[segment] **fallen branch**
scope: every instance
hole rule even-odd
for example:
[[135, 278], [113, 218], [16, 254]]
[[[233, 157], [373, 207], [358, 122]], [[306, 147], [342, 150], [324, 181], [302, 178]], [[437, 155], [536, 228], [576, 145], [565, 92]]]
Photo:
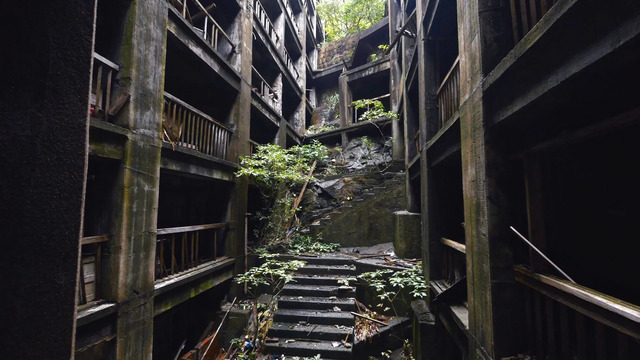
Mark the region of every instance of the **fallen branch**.
[[237, 298], [234, 298], [234, 299], [222, 319], [215, 333], [212, 337], [208, 345], [201, 358], [202, 359], [204, 359], [211, 345], [219, 332], [220, 329], [226, 318], [233, 306]]
[[355, 312], [349, 312], [353, 315], [359, 317], [363, 319], [365, 319], [378, 324], [386, 326], [387, 324], [381, 321], [373, 319], [363, 315], [359, 314]]

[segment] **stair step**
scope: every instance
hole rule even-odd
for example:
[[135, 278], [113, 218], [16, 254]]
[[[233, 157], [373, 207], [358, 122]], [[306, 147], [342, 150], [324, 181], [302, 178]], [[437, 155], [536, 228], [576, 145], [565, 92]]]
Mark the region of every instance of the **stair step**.
[[[339, 283], [340, 280], [352, 279], [356, 278], [351, 276], [343, 275], [295, 275], [294, 278], [295, 284], [302, 285], [333, 285], [335, 286], [344, 285]], [[350, 283], [353, 284], [356, 282], [352, 280]]]
[[309, 297], [287, 296], [281, 296], [278, 300], [278, 309], [308, 309], [325, 310], [332, 309], [337, 306], [339, 308], [344, 311], [356, 311], [355, 300], [351, 298], [335, 297], [337, 298], [317, 297]]
[[338, 275], [356, 275], [356, 270], [355, 266], [351, 265], [332, 265], [308, 264], [302, 268], [298, 269], [297, 274], [320, 274], [325, 275], [329, 274]]
[[352, 341], [353, 337], [353, 327], [347, 326], [342, 326], [315, 324], [283, 323], [275, 322], [270, 326], [267, 337], [271, 338], [286, 339], [286, 338], [297, 339], [313, 339], [324, 340], [341, 341], [343, 340]]
[[298, 285], [289, 283], [284, 286], [281, 295], [298, 296], [323, 296], [328, 297], [332, 296], [349, 297], [355, 297], [355, 287], [345, 287], [326, 285]]
[[305, 309], [299, 310], [297, 309], [279, 309], [274, 315], [274, 322], [289, 322], [298, 323], [302, 321], [313, 324], [340, 325], [353, 326], [355, 322], [354, 317], [350, 312], [344, 311], [313, 310]]
[[275, 354], [289, 356], [312, 357], [320, 353], [322, 359], [332, 358], [333, 359], [352, 359], [352, 353], [351, 348], [348, 348], [342, 345], [334, 347], [331, 341], [302, 341], [286, 342], [285, 340], [281, 340], [276, 343], [267, 342], [264, 348], [264, 352], [268, 354]]
[[324, 256], [323, 255], [315, 256], [293, 255], [283, 254], [278, 257], [279, 260], [300, 260], [304, 261], [309, 265], [351, 265], [354, 259], [353, 257], [347, 256], [328, 255]]

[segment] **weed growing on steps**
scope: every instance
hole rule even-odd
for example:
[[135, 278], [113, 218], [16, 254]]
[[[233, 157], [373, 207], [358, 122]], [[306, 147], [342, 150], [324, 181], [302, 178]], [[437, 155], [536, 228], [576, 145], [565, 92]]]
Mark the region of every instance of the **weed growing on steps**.
[[336, 251], [341, 245], [337, 243], [326, 243], [321, 241], [320, 235], [316, 235], [315, 238], [309, 235], [295, 235], [291, 240], [289, 246], [288, 252], [295, 255], [309, 254], [312, 255], [327, 253]]
[[377, 297], [381, 302], [375, 305], [385, 312], [391, 309], [397, 318], [399, 316], [396, 306], [401, 302], [407, 304], [416, 299], [426, 298], [427, 294], [428, 286], [423, 276], [421, 264], [417, 264], [412, 267], [404, 270], [398, 271], [387, 269], [380, 269], [375, 271], [363, 273], [357, 276], [361, 280], [375, 291]]
[[280, 254], [272, 254], [263, 249], [257, 251], [260, 257], [264, 262], [259, 266], [254, 267], [242, 274], [238, 275], [234, 278], [235, 282], [241, 285], [246, 283], [248, 292], [257, 299], [256, 295], [253, 291], [266, 287], [271, 293], [268, 303], [264, 304], [260, 304], [256, 301], [253, 305], [253, 313], [252, 317], [254, 320], [248, 329], [245, 339], [234, 339], [227, 354], [232, 354], [229, 358], [236, 359], [256, 359], [261, 353], [266, 336], [273, 319], [273, 315], [276, 309], [277, 299], [282, 291], [284, 285], [294, 280], [294, 272], [307, 264], [303, 261], [296, 260], [280, 261], [275, 258]]

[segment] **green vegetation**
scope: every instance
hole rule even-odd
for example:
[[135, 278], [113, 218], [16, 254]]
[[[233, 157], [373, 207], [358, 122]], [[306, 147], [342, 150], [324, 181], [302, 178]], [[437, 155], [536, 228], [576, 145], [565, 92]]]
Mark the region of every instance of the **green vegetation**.
[[333, 41], [358, 32], [368, 28], [380, 20], [385, 17], [386, 0], [323, 0], [317, 2], [316, 8], [319, 16], [322, 20], [324, 25], [326, 41]]
[[375, 307], [382, 308], [383, 312], [392, 310], [396, 317], [398, 316], [396, 305], [400, 302], [407, 304], [416, 299], [426, 298], [428, 287], [422, 273], [422, 267], [420, 263], [410, 268], [400, 271], [396, 271], [389, 269], [382, 269], [370, 272], [363, 273], [358, 276], [366, 285], [373, 289], [380, 301]]
[[307, 235], [295, 235], [291, 240], [289, 246], [289, 253], [296, 255], [306, 254], [310, 254], [312, 255], [326, 253], [336, 251], [341, 245], [337, 243], [323, 243], [318, 235], [315, 239], [311, 236]]
[[352, 104], [356, 110], [361, 109], [368, 109], [358, 117], [358, 121], [376, 120], [385, 117], [395, 121], [398, 120], [398, 113], [391, 111], [385, 111], [384, 106], [380, 100], [364, 99], [352, 101]]
[[252, 180], [262, 193], [265, 207], [255, 215], [261, 224], [256, 232], [260, 244], [272, 250], [282, 249], [287, 247], [296, 213], [299, 209], [296, 205], [295, 201], [304, 182], [314, 180], [308, 176], [314, 161], [324, 161], [327, 156], [327, 148], [316, 140], [309, 144], [301, 146], [297, 145], [287, 149], [271, 144], [259, 145], [252, 157], [241, 157], [240, 168], [236, 173], [238, 177], [245, 176]]

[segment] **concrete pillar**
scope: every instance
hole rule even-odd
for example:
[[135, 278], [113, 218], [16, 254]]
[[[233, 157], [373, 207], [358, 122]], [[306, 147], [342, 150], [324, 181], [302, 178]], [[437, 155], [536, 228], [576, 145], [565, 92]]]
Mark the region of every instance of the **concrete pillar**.
[[[400, 90], [403, 83], [402, 78], [402, 70], [398, 59], [399, 43], [389, 52], [390, 64], [390, 103], [392, 111], [400, 112], [401, 96]], [[396, 162], [404, 162], [404, 135], [402, 128], [401, 120], [392, 122], [392, 160]], [[402, 26], [402, 15], [401, 10], [396, 1], [388, 1], [389, 25], [389, 38], [391, 42], [396, 36], [396, 29]]]
[[517, 353], [518, 342], [517, 331], [518, 321], [514, 321], [516, 284], [513, 280], [510, 244], [511, 239], [507, 222], [510, 210], [504, 192], [506, 188], [504, 168], [507, 154], [501, 154], [499, 144], [491, 142], [490, 130], [487, 125], [481, 80], [495, 65], [507, 50], [508, 43], [504, 40], [509, 30], [502, 18], [508, 13], [508, 3], [489, 0], [458, 0], [457, 7], [459, 29], [458, 36], [460, 55], [460, 113], [463, 191], [467, 257], [467, 272], [474, 275], [467, 277], [470, 337], [469, 352], [471, 358], [499, 358]]
[[127, 15], [120, 62], [122, 70], [119, 75], [120, 85], [131, 94], [131, 99], [114, 120], [116, 124], [128, 129], [131, 133], [123, 143], [124, 157], [118, 173], [112, 217], [111, 236], [104, 261], [106, 267], [105, 278], [107, 283], [104, 290], [105, 299], [119, 303], [116, 330], [117, 336], [116, 359], [151, 359], [153, 343], [153, 303], [156, 238], [160, 164], [162, 107], [164, 83], [164, 73], [159, 70], [164, 68], [167, 18], [167, 4], [138, 0], [131, 2]]
[[[250, 1], [246, 1], [239, 18], [238, 45], [238, 55], [240, 59], [240, 75], [246, 81], [241, 81], [239, 94], [232, 110], [231, 121], [235, 128], [232, 140], [234, 148], [231, 160], [235, 162], [242, 156], [249, 156], [250, 152], [251, 100], [252, 92], [251, 87], [252, 59], [252, 43], [253, 9], [251, 8]], [[248, 182], [246, 178], [236, 178], [230, 205], [229, 218], [231, 225], [225, 245], [225, 255], [236, 258], [235, 273], [244, 273], [245, 237], [244, 224], [248, 198]], [[239, 296], [241, 290], [238, 286], [232, 289], [234, 296]]]
[[[350, 105], [352, 101], [352, 95], [348, 85], [348, 78], [344, 73], [339, 76], [338, 83], [338, 87], [340, 96], [339, 100], [340, 116], [340, 127], [344, 128], [352, 123], [353, 115], [353, 109]], [[347, 134], [343, 131], [341, 134], [341, 144], [343, 149], [347, 146], [348, 140]]]
[[0, 352], [3, 358], [20, 359], [73, 359], [79, 258], [87, 158], [88, 113], [95, 12], [95, 1], [43, 1], [0, 2], [0, 37], [5, 48], [0, 54], [0, 107], [2, 127], [0, 134], [0, 164], [2, 171], [0, 178], [0, 236], [3, 240], [3, 249], [0, 253], [0, 322], [5, 330], [0, 338]]
[[412, 213], [404, 210], [402, 211], [397, 211], [393, 213], [393, 242], [396, 255], [401, 258], [420, 258], [421, 254], [421, 218], [419, 213]]

